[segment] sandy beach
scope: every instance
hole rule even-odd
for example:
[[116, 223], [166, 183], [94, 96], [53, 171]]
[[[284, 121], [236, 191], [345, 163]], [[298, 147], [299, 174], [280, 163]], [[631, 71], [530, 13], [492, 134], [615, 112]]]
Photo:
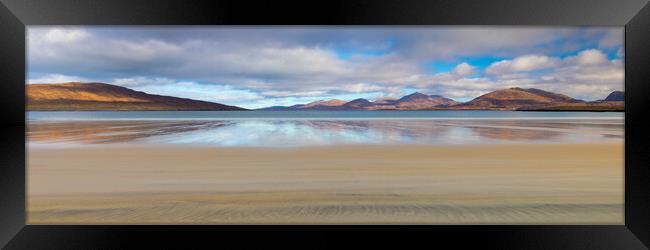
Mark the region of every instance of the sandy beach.
[[622, 142], [582, 144], [423, 145], [377, 146], [362, 145], [289, 148], [218, 147], [114, 144], [61, 147], [27, 147], [28, 183], [28, 224], [348, 224], [352, 223], [411, 224], [623, 224], [623, 173], [624, 150]]

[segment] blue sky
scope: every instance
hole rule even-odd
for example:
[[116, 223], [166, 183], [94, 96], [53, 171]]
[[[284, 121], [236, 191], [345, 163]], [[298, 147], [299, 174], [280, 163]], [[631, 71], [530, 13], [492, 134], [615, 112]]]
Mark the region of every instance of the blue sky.
[[295, 104], [327, 99], [351, 100], [357, 98], [397, 98], [415, 91], [446, 96], [459, 101], [464, 101], [494, 90], [510, 87], [539, 88], [587, 100], [603, 99], [611, 91], [623, 89], [623, 27], [547, 27], [453, 26], [383, 27], [379, 26], [329, 27], [312, 26], [278, 27], [156, 26], [146, 27], [50, 26], [29, 26], [28, 31], [28, 83], [91, 82], [104, 82], [156, 94], [169, 95], [217, 102], [249, 108]]

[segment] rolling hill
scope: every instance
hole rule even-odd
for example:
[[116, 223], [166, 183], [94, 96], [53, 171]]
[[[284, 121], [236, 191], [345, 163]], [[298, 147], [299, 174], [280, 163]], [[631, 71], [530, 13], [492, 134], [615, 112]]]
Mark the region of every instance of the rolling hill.
[[525, 107], [546, 107], [560, 105], [580, 103], [584, 102], [584, 101], [571, 98], [565, 95], [549, 92], [543, 90], [531, 88], [530, 89], [516, 88], [511, 88], [507, 89], [497, 90], [480, 96], [468, 102], [453, 106], [453, 108], [458, 109], [483, 110], [483, 109], [498, 110], [513, 110]]
[[149, 94], [127, 88], [104, 83], [88, 83], [71, 82], [67, 83], [47, 84], [30, 84], [26, 85], [27, 102], [26, 110], [39, 110], [43, 111], [52, 110], [72, 110], [76, 111], [91, 110], [199, 110], [226, 111], [232, 111], [247, 110], [239, 107], [210, 102], [167, 96]]

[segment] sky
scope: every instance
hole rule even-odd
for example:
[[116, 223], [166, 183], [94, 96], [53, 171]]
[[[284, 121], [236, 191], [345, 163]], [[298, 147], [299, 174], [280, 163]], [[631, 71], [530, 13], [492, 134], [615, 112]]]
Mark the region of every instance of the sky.
[[602, 99], [611, 92], [624, 89], [623, 27], [552, 27], [498, 26], [256, 26], [247, 27], [199, 26], [29, 26], [27, 35], [28, 83], [104, 82], [154, 94], [167, 95], [221, 103], [248, 108], [290, 105], [328, 99], [352, 100], [358, 98], [373, 100], [384, 98], [397, 98], [415, 92], [445, 96], [458, 101], [467, 101], [494, 90], [512, 87], [535, 88], [564, 94], [588, 101]]

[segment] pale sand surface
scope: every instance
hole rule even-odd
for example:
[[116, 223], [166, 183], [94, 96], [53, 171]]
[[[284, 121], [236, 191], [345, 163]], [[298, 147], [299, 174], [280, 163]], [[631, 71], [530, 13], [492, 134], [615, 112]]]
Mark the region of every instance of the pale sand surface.
[[600, 143], [596, 144], [530, 144], [431, 146], [338, 146], [295, 148], [206, 147], [135, 145], [93, 145], [78, 147], [28, 147], [28, 223], [33, 224], [327, 224], [369, 223], [478, 224], [623, 224], [623, 179], [624, 149], [622, 143]]

